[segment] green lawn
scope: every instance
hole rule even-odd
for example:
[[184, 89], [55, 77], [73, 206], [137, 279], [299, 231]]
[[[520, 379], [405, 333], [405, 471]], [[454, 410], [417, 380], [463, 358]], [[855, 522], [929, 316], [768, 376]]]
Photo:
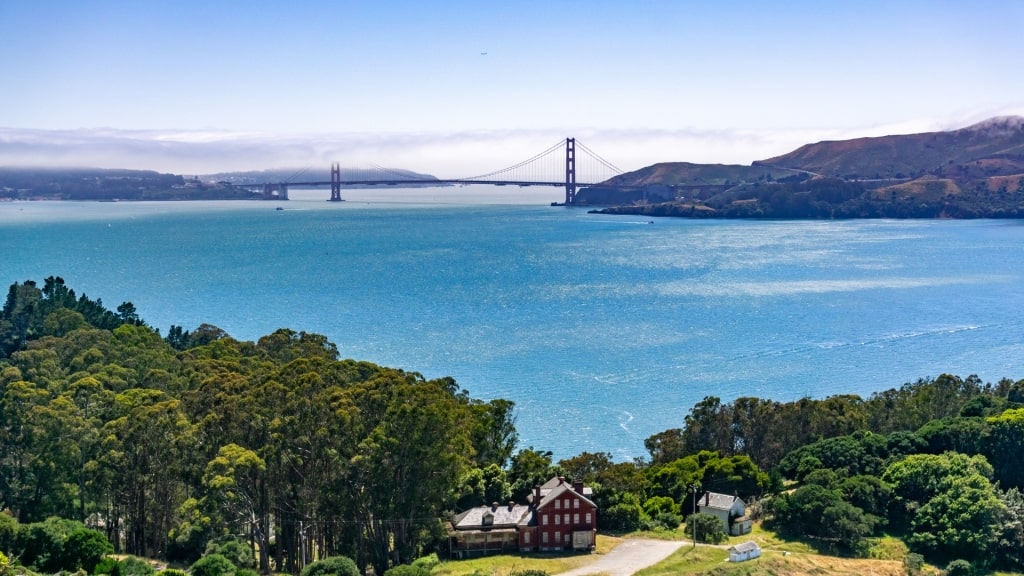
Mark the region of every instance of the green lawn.
[[533, 570], [542, 570], [550, 574], [555, 574], [588, 564], [596, 560], [598, 556], [605, 554], [621, 542], [623, 538], [598, 534], [595, 551], [591, 553], [569, 554], [519, 554], [497, 555], [464, 560], [451, 560], [443, 562], [431, 572], [438, 576], [458, 576], [471, 575], [504, 576], [516, 571]]

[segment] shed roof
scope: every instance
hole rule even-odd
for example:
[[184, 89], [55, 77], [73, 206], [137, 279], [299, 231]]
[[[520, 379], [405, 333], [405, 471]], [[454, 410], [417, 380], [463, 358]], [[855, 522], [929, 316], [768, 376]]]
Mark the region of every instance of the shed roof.
[[737, 552], [741, 553], [759, 550], [759, 547], [757, 543], [753, 541], [748, 541], [735, 545], [729, 548], [729, 551]]

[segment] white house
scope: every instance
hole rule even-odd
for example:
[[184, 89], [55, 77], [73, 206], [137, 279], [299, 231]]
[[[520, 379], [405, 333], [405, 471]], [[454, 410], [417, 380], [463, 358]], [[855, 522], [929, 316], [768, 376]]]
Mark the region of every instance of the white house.
[[707, 513], [717, 516], [722, 522], [723, 531], [734, 536], [750, 533], [752, 528], [752, 521], [746, 514], [746, 506], [744, 501], [737, 496], [710, 492], [706, 492], [700, 499], [697, 504], [699, 512]]
[[733, 546], [728, 549], [730, 562], [740, 562], [759, 557], [761, 554], [761, 550], [755, 541], [748, 541]]

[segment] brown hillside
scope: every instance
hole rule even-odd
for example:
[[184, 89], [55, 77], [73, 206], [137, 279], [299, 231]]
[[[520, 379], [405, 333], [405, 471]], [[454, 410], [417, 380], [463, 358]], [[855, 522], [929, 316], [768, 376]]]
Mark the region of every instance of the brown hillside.
[[988, 120], [962, 129], [951, 131], [863, 138], [840, 141], [826, 141], [805, 145], [788, 154], [756, 162], [755, 165], [793, 168], [805, 170], [826, 176], [848, 179], [911, 178], [926, 174], [947, 175], [959, 179], [996, 176], [1021, 172], [1024, 167], [1024, 117], [1002, 117]]
[[949, 196], [961, 194], [961, 189], [952, 179], [940, 178], [929, 175], [912, 181], [882, 188], [873, 191], [872, 196], [880, 200], [915, 199], [923, 201], [937, 201]]

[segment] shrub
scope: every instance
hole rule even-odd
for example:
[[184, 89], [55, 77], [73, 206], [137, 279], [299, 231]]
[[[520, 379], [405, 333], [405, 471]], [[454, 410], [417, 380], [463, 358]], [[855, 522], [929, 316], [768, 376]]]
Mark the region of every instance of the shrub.
[[662, 496], [648, 498], [643, 504], [643, 509], [646, 514], [652, 517], [656, 517], [661, 514], [666, 513], [676, 515], [681, 511], [673, 498]]
[[88, 573], [92, 573], [101, 561], [113, 552], [113, 546], [107, 539], [105, 535], [97, 531], [82, 527], [75, 530], [68, 536], [63, 548], [64, 562], [65, 568], [81, 569]]
[[973, 566], [967, 561], [962, 559], [958, 559], [950, 562], [947, 566], [945, 572], [946, 576], [973, 576], [974, 574]]
[[14, 547], [16, 542], [18, 530], [18, 522], [12, 517], [5, 513], [0, 512], [0, 550], [11, 551]]
[[412, 564], [414, 566], [420, 566], [432, 571], [435, 567], [439, 565], [440, 563], [437, 553], [431, 553], [430, 555], [419, 558], [413, 561]]
[[154, 575], [156, 571], [154, 567], [144, 560], [133, 556], [128, 556], [119, 561], [115, 568], [116, 572], [112, 573], [112, 576], [150, 576]]
[[333, 556], [312, 563], [306, 566], [301, 572], [301, 576], [361, 576], [360, 572], [355, 563], [350, 558], [343, 556]]
[[186, 571], [175, 569], [165, 569], [159, 573], [159, 576], [189, 576]]
[[687, 520], [687, 534], [694, 534], [694, 529], [696, 534], [696, 541], [717, 544], [726, 540], [727, 536], [723, 529], [722, 522], [718, 517], [708, 513], [701, 512], [690, 516]]
[[384, 574], [384, 576], [430, 576], [431, 571], [425, 567], [412, 565], [398, 565], [387, 570]]
[[201, 558], [191, 566], [190, 571], [192, 576], [222, 576], [235, 572], [236, 568], [227, 558], [219, 554], [211, 554]]
[[228, 559], [238, 568], [254, 568], [256, 565], [256, 560], [253, 548], [246, 542], [236, 538], [229, 538], [224, 540], [208, 542], [205, 552], [206, 555], [213, 554], [218, 554], [222, 555]]
[[906, 572], [910, 576], [916, 576], [922, 572], [924, 565], [924, 558], [921, 554], [915, 553], [908, 553], [904, 558], [903, 562]]
[[105, 575], [114, 574], [118, 563], [117, 559], [111, 556], [107, 556], [101, 560], [93, 570], [93, 575]]
[[654, 528], [663, 528], [669, 530], [677, 530], [683, 521], [682, 516], [672, 513], [663, 512], [656, 515], [651, 518], [650, 523]]
[[619, 503], [605, 510], [603, 514], [599, 514], [598, 519], [601, 528], [606, 530], [628, 532], [637, 530], [642, 526], [642, 522], [644, 518], [643, 510], [637, 505], [632, 503]]
[[516, 571], [510, 572], [509, 576], [548, 576], [548, 573], [546, 571], [538, 569], [530, 569], [526, 570]]
[[247, 568], [245, 569], [237, 569], [234, 576], [259, 576], [259, 574], [256, 570]]
[[[82, 562], [91, 563], [90, 568], [94, 568], [106, 553], [97, 556], [98, 550], [112, 548], [101, 533], [87, 529], [79, 522], [53, 517], [42, 522], [20, 525], [18, 529], [16, 547], [21, 564], [36, 570], [49, 573], [55, 573], [63, 571], [74, 571], [81, 567]], [[74, 541], [69, 539], [75, 534]]]
[[24, 566], [51, 573], [61, 570], [59, 559], [63, 552], [63, 536], [55, 523], [49, 521], [37, 523], [19, 525], [17, 540], [17, 555]]

